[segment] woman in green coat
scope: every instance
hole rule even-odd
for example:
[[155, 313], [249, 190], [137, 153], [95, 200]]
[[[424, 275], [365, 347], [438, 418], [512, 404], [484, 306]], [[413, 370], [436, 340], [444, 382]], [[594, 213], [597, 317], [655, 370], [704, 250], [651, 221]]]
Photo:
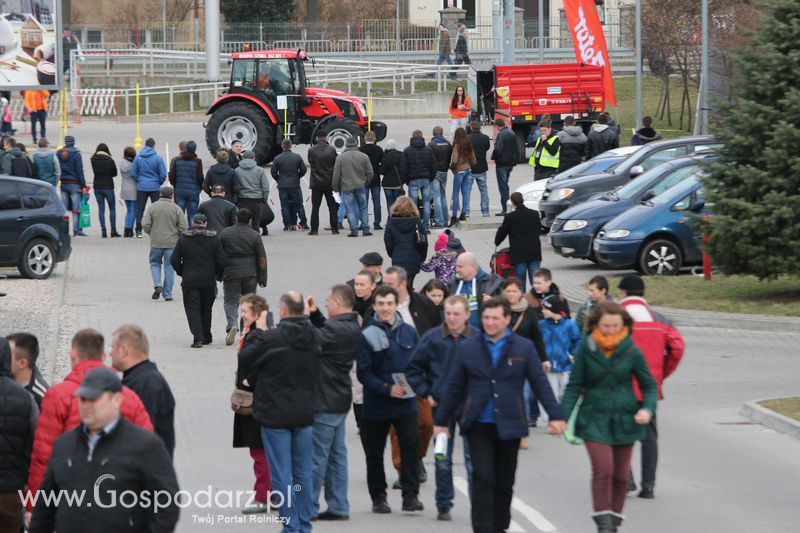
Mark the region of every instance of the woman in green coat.
[[[592, 492], [594, 511], [593, 518], [597, 525], [599, 533], [614, 533], [623, 520], [622, 512], [627, 490], [627, 482], [634, 443], [645, 436], [645, 428], [656, 410], [657, 388], [643, 356], [630, 337], [634, 322], [624, 309], [614, 302], [601, 302], [591, 313], [587, 322], [589, 332], [583, 339], [576, 355], [574, 366], [561, 406], [563, 413], [571, 413], [582, 394], [583, 398], [575, 423], [575, 435], [584, 439], [592, 466]], [[639, 405], [633, 392], [632, 377], [637, 379], [644, 396], [643, 406]]]

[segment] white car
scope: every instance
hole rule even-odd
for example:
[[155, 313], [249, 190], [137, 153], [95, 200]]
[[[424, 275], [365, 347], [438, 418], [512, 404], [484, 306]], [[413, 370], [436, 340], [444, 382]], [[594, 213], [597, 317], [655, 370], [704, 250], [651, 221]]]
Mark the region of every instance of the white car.
[[[593, 158], [554, 176], [551, 180], [565, 179], [586, 174], [598, 173], [612, 166], [626, 158], [631, 154], [638, 150], [642, 146], [627, 146], [609, 150]], [[542, 180], [527, 182], [515, 190], [523, 195], [525, 207], [538, 211], [539, 209], [539, 202], [549, 180]], [[507, 212], [513, 210], [510, 200], [507, 203]]]

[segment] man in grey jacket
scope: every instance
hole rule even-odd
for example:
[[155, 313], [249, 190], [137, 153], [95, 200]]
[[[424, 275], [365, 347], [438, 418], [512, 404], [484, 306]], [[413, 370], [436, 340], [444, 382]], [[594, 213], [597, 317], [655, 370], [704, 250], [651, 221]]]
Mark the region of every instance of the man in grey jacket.
[[50, 149], [48, 140], [43, 137], [38, 140], [38, 148], [34, 153], [32, 157], [33, 164], [36, 170], [35, 174], [38, 179], [49, 183], [55, 187], [57, 185], [61, 175], [61, 170], [59, 162], [55, 152]]
[[243, 153], [242, 159], [239, 163], [235, 171], [240, 183], [240, 190], [238, 206], [241, 209], [247, 208], [252, 214], [252, 226], [254, 230], [259, 231], [262, 214], [265, 204], [268, 200], [270, 191], [268, 178], [265, 171], [256, 164], [254, 152], [248, 150]]
[[[147, 207], [142, 220], [143, 229], [150, 237], [151, 243], [149, 257], [151, 272], [154, 288], [152, 299], [157, 301], [163, 293], [165, 301], [173, 301], [172, 291], [174, 280], [174, 271], [171, 265], [171, 258], [173, 250], [181, 233], [188, 230], [187, 220], [179, 206], [173, 202], [174, 188], [168, 185], [162, 185], [160, 189], [160, 200]], [[162, 282], [162, 265], [163, 267], [163, 285]]]
[[307, 173], [307, 168], [301, 156], [292, 151], [292, 142], [288, 139], [284, 139], [281, 144], [283, 152], [273, 159], [271, 174], [277, 183], [284, 227], [284, 231], [296, 230], [296, 219], [300, 218], [300, 227], [303, 231], [309, 229], [303, 204], [302, 192], [300, 186], [300, 179]]
[[372, 180], [373, 170], [369, 157], [358, 149], [358, 142], [356, 138], [351, 136], [346, 140], [346, 150], [337, 157], [334, 167], [333, 178], [333, 191], [340, 193], [346, 206], [348, 223], [350, 228], [349, 237], [358, 237], [359, 219], [361, 224], [360, 228], [365, 236], [370, 236], [368, 208], [365, 187]]
[[[267, 260], [262, 240], [259, 232], [250, 228], [252, 213], [246, 208], [241, 208], [236, 215], [236, 222], [233, 226], [223, 229], [219, 234], [220, 243], [227, 257], [227, 261], [223, 275], [224, 308], [227, 322], [226, 327], [226, 345], [232, 345], [238, 332], [237, 328], [239, 301], [242, 295], [256, 293], [257, 286], [266, 287], [267, 281]], [[248, 159], [244, 158], [241, 162], [239, 169]]]

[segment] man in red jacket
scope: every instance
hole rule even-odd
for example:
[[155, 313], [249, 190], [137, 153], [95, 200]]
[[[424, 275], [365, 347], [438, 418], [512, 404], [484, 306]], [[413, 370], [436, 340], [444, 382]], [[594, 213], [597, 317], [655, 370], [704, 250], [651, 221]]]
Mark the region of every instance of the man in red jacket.
[[[72, 369], [63, 382], [49, 388], [42, 399], [41, 410], [35, 434], [27, 489], [34, 495], [42, 483], [51, 454], [54, 443], [58, 437], [77, 426], [81, 421], [78, 407], [79, 399], [73, 395], [79, 387], [86, 373], [105, 364], [104, 339], [102, 334], [92, 329], [84, 329], [75, 334], [71, 343], [70, 358]], [[137, 394], [127, 387], [123, 387], [122, 416], [129, 421], [149, 431], [154, 431], [149, 416]], [[27, 502], [26, 522], [30, 520], [32, 505], [32, 499]]]
[[[681, 334], [663, 317], [652, 311], [644, 297], [645, 286], [642, 278], [636, 275], [628, 275], [621, 280], [619, 286], [621, 299], [619, 302], [634, 320], [634, 326], [632, 337], [634, 343], [642, 352], [652, 375], [657, 384], [659, 400], [663, 399], [662, 382], [675, 371], [684, 353], [685, 345]], [[653, 499], [654, 495], [655, 476], [658, 456], [656, 419], [655, 414], [646, 428], [646, 437], [641, 441], [642, 473], [640, 498]], [[642, 402], [642, 395], [637, 382], [634, 378], [634, 391], [638, 400]], [[632, 471], [629, 481], [629, 490], [635, 490]]]

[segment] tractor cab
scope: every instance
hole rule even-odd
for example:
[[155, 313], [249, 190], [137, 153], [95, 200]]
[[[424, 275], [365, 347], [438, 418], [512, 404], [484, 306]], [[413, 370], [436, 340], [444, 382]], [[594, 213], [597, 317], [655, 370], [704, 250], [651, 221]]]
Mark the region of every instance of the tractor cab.
[[347, 137], [356, 137], [360, 144], [366, 131], [374, 130], [379, 141], [386, 137], [386, 124], [372, 120], [362, 99], [341, 91], [331, 89], [308, 87], [304, 63], [309, 58], [303, 50], [276, 49], [264, 51], [245, 51], [232, 54], [231, 78], [227, 90], [213, 103], [208, 112], [211, 116], [206, 124], [206, 143], [213, 156], [219, 148], [229, 148], [234, 141], [241, 141], [244, 150], [253, 150], [259, 165], [269, 163], [280, 151], [281, 141], [287, 136], [295, 144], [312, 144], [319, 135], [325, 133], [330, 144], [340, 152], [344, 150]]

